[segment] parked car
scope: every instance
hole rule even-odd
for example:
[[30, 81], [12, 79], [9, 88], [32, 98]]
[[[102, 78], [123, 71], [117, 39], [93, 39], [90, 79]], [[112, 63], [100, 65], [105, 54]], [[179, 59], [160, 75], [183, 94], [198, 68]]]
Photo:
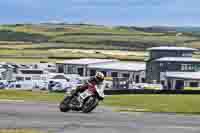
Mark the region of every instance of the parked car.
[[48, 90], [51, 91], [66, 91], [70, 88], [72, 87], [72, 83], [64, 79], [50, 79], [46, 82], [48, 82]]
[[7, 89], [12, 89], [25, 90], [32, 90], [33, 88], [33, 82], [29, 81], [13, 81], [15, 82], [10, 82], [7, 87]]
[[0, 80], [0, 89], [5, 89], [7, 87], [8, 83], [8, 81], [6, 80]]
[[0, 82], [0, 89], [5, 89], [6, 88], [6, 84], [5, 84], [2, 82]]

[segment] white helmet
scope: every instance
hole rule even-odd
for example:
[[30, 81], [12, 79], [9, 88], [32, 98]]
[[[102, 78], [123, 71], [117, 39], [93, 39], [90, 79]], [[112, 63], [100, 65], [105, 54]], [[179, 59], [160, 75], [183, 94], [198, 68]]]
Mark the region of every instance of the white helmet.
[[95, 76], [96, 80], [102, 82], [104, 79], [104, 74], [101, 72], [97, 72]]

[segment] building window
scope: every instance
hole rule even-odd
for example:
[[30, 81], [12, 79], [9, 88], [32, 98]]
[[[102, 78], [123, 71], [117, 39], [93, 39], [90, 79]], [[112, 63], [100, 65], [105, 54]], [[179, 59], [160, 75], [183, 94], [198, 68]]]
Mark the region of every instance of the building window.
[[111, 77], [118, 77], [118, 72], [111, 72]]
[[127, 78], [131, 77], [129, 76], [131, 75], [127, 73], [123, 73], [122, 76], [122, 77]]
[[71, 74], [73, 73], [73, 66], [69, 65], [68, 66], [68, 73]]
[[150, 73], [151, 72], [153, 72], [153, 68], [151, 63], [149, 66]]
[[133, 82], [135, 79], [135, 73], [133, 73], [132, 78]]
[[23, 74], [43, 74], [43, 71], [41, 70], [21, 70], [19, 71]]
[[195, 68], [196, 67], [192, 64], [181, 64], [181, 70], [184, 71], [193, 71]]
[[31, 77], [25, 77], [25, 80], [31, 80]]
[[75, 74], [76, 72], [75, 71], [75, 67], [72, 65], [68, 65], [68, 74]]
[[140, 77], [139, 75], [136, 75], [136, 79], [135, 82], [138, 83], [139, 83]]
[[161, 80], [161, 85], [164, 86], [165, 85], [165, 81], [163, 80]]
[[190, 87], [199, 87], [198, 84], [198, 82], [190, 82]]
[[194, 68], [196, 72], [197, 71], [200, 71], [200, 64], [196, 64], [194, 67], [196, 68]]
[[84, 68], [77, 68], [77, 71], [80, 76], [83, 76], [84, 74]]
[[104, 74], [105, 78], [107, 76], [107, 72], [105, 71], [100, 71]]
[[191, 67], [192, 71], [195, 70], [195, 65], [193, 64], [191, 64]]
[[17, 83], [16, 88], [21, 88], [21, 86], [22, 85], [18, 84]]
[[19, 81], [23, 81], [24, 79], [24, 77], [16, 77], [16, 80]]
[[145, 83], [145, 78], [140, 79], [142, 80], [142, 83]]
[[183, 71], [187, 70], [187, 64], [181, 64], [181, 70]]
[[64, 73], [64, 65], [62, 64], [58, 64], [58, 73]]
[[162, 63], [160, 63], [160, 67], [163, 67], [165, 65]]
[[192, 70], [192, 65], [190, 64], [188, 64], [188, 70]]
[[90, 76], [95, 76], [96, 72], [96, 70], [90, 70]]
[[188, 70], [192, 71], [193, 69], [194, 71], [194, 65], [192, 64], [188, 64]]
[[192, 57], [192, 53], [182, 53], [182, 56], [185, 57]]

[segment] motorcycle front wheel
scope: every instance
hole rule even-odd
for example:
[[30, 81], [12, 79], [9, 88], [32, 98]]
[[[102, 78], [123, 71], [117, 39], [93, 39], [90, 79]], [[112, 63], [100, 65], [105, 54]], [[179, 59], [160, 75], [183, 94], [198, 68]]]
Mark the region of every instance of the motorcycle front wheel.
[[70, 109], [69, 105], [71, 100], [71, 97], [67, 96], [68, 97], [64, 97], [66, 98], [60, 103], [59, 108], [61, 112], [68, 112]]
[[91, 96], [89, 97], [85, 100], [83, 105], [82, 108], [82, 112], [85, 113], [89, 113], [96, 108], [99, 102], [98, 98]]

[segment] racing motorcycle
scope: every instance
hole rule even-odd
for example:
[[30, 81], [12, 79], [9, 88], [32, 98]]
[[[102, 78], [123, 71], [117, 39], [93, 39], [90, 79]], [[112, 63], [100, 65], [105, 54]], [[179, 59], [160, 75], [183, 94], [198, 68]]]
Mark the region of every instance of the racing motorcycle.
[[88, 83], [88, 89], [87, 89], [82, 92], [74, 93], [74, 91], [72, 90], [69, 95], [65, 97], [63, 101], [62, 100], [59, 106], [61, 112], [67, 112], [71, 110], [74, 111], [82, 111], [84, 113], [88, 113], [92, 111], [98, 106], [99, 102], [100, 101], [104, 99], [104, 94], [103, 90], [97, 88], [96, 85], [95, 85]]

